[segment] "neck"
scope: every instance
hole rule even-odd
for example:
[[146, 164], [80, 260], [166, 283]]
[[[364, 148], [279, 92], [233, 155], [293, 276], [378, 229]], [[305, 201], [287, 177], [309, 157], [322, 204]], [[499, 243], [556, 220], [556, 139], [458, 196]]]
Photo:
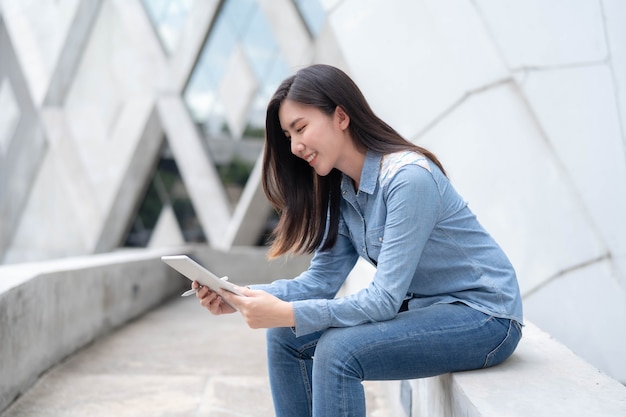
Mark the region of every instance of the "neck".
[[343, 159], [346, 162], [337, 167], [337, 168], [345, 174], [352, 179], [355, 191], [358, 191], [362, 171], [365, 159], [366, 153], [356, 150], [358, 149], [352, 149], [354, 150], [346, 154]]

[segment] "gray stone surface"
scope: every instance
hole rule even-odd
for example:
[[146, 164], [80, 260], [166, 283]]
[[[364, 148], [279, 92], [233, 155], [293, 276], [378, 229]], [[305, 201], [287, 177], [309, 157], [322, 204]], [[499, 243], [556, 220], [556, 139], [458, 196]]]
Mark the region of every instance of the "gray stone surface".
[[162, 254], [190, 253], [220, 276], [228, 274], [234, 282], [244, 285], [271, 281], [279, 277], [289, 277], [304, 269], [305, 258], [270, 262], [265, 259], [265, 251], [252, 248], [244, 248], [226, 253], [214, 251], [202, 245], [194, 250], [190, 246], [167, 249], [128, 250], [88, 257], [81, 257], [18, 265], [0, 266], [0, 412], [36, 381], [40, 375], [80, 349], [158, 305], [189, 286], [189, 282], [158, 259]]
[[[117, 417], [194, 416], [198, 417], [273, 416], [273, 411], [267, 373], [264, 330], [250, 330], [238, 314], [217, 317], [200, 307], [193, 297], [176, 299], [167, 303], [86, 347], [45, 373], [29, 390], [0, 415], [4, 417], [85, 417]], [[388, 417], [385, 408], [385, 390], [377, 383], [367, 383], [366, 388], [370, 417]]]
[[577, 417], [626, 417], [626, 387], [598, 370], [530, 322], [526, 322], [523, 338], [514, 354], [502, 364], [491, 368], [457, 373], [410, 381], [412, 392], [412, 417], [450, 417], [454, 416], [473, 417]]
[[126, 251], [91, 257], [0, 267], [0, 410], [4, 410], [6, 406], [29, 386], [44, 372], [81, 348], [161, 303], [183, 288], [187, 281], [158, 259], [168, 251]]

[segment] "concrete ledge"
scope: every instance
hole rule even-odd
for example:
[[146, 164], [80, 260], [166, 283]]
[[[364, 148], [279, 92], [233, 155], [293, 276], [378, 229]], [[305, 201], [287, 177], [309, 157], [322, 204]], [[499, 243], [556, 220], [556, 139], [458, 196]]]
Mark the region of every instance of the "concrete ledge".
[[173, 297], [189, 286], [189, 281], [160, 261], [161, 255], [188, 253], [219, 274], [228, 274], [234, 282], [242, 284], [266, 282], [278, 277], [291, 276], [309, 263], [307, 259], [280, 260], [270, 263], [266, 262], [264, 249], [236, 248], [228, 253], [216, 251], [204, 246], [128, 250], [99, 255], [37, 263], [0, 266], [0, 413], [16, 398], [33, 384], [41, 374], [77, 350], [117, 327], [158, 305], [166, 298]]
[[0, 411], [4, 409], [18, 396], [33, 384], [39, 375], [75, 351], [108, 331], [141, 314], [181, 288], [184, 281], [165, 265], [155, 261], [162, 255], [162, 251], [133, 251], [39, 263], [0, 267], [0, 364]]
[[418, 380], [394, 382], [390, 389], [392, 398], [396, 398], [393, 415], [416, 417], [450, 417], [454, 416], [475, 417], [538, 417], [542, 416], [559, 417], [586, 416], [607, 417], [626, 416], [626, 387], [596, 369], [534, 325], [527, 323], [522, 340], [513, 356], [501, 365], [488, 369], [450, 374]]

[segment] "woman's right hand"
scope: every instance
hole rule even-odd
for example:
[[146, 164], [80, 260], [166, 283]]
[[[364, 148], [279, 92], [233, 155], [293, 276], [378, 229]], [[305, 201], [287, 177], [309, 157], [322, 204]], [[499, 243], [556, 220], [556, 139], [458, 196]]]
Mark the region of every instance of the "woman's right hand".
[[208, 309], [213, 315], [227, 314], [236, 312], [236, 310], [224, 301], [220, 295], [206, 287], [207, 286], [202, 287], [196, 280], [192, 284], [192, 289], [198, 289], [196, 293], [196, 297], [200, 300], [200, 304], [204, 307]]

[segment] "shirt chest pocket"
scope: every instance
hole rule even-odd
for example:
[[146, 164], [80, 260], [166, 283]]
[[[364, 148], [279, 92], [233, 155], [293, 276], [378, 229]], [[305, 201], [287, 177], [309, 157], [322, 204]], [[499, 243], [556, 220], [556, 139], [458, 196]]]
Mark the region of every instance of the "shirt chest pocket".
[[377, 261], [380, 253], [381, 248], [383, 243], [384, 227], [379, 227], [368, 230], [365, 237], [367, 249], [367, 254], [372, 261]]

